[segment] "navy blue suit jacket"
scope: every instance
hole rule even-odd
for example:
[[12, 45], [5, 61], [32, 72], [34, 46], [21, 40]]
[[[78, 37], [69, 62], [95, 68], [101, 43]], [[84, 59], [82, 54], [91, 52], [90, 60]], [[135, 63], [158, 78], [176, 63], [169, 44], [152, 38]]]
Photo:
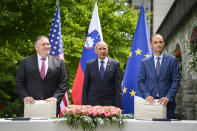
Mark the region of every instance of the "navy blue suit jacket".
[[176, 58], [177, 57], [171, 56], [169, 55], [164, 53], [160, 69], [160, 71], [159, 75], [157, 75], [154, 62], [154, 57], [153, 55], [150, 57], [143, 60], [141, 64], [140, 70], [138, 76], [138, 87], [144, 99], [145, 98], [148, 96], [153, 96], [155, 99], [156, 97], [157, 91], [158, 89], [159, 97], [159, 98], [166, 97], [170, 100], [169, 101], [167, 108], [167, 114], [168, 118], [170, 118], [174, 117], [175, 101], [175, 97], [178, 90], [180, 86], [180, 75], [178, 62]]
[[85, 105], [93, 105], [112, 106], [121, 107], [121, 80], [120, 63], [117, 61], [113, 59], [109, 58], [107, 64], [103, 80], [101, 80], [100, 73], [98, 67], [98, 59], [95, 59], [91, 61], [87, 62], [85, 72], [84, 82], [83, 86], [82, 99], [82, 104]]

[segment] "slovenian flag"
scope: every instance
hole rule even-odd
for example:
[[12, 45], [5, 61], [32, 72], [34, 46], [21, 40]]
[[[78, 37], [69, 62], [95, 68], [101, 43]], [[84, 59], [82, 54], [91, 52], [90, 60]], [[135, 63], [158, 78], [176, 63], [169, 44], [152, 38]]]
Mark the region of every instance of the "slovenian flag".
[[97, 56], [94, 51], [95, 47], [97, 42], [102, 41], [103, 41], [102, 33], [100, 23], [99, 17], [98, 13], [97, 2], [95, 2], [95, 5], [93, 13], [90, 24], [88, 32], [85, 43], [85, 47], [84, 45], [82, 55], [81, 57], [77, 72], [75, 79], [75, 81], [72, 90], [72, 99], [74, 104], [77, 105], [81, 105], [82, 97], [82, 91], [83, 87], [84, 75], [85, 71], [86, 63], [91, 60], [97, 58]]

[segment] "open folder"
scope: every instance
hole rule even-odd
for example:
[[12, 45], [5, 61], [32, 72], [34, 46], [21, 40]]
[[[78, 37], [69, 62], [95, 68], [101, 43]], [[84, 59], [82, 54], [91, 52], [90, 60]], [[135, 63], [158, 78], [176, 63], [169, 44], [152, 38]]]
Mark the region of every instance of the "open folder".
[[159, 104], [157, 99], [155, 99], [155, 103], [154, 104], [150, 104], [146, 102], [146, 100], [140, 97], [136, 96], [134, 98], [134, 118], [137, 119], [166, 119], [167, 115], [167, 110], [166, 106], [163, 106]]
[[47, 102], [43, 100], [36, 100], [34, 104], [30, 104], [24, 103], [24, 117], [38, 118], [42, 117], [43, 118], [48, 118], [55, 117], [56, 115], [56, 111], [57, 103], [56, 101], [48, 102]]

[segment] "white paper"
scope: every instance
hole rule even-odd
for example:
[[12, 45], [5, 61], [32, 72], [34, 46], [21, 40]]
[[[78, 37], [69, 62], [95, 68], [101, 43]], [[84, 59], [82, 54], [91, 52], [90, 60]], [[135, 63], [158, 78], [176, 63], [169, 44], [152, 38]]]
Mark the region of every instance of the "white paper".
[[36, 100], [34, 104], [28, 104], [24, 103], [24, 117], [39, 118], [48, 118], [55, 117], [56, 115], [56, 109], [57, 103], [56, 101], [48, 102], [47, 102], [43, 100]]
[[137, 119], [151, 119], [155, 118], [160, 119], [166, 119], [167, 108], [166, 107], [159, 104], [157, 99], [156, 99], [154, 104], [150, 104], [146, 102], [146, 100], [140, 97], [136, 96], [134, 98], [134, 118]]

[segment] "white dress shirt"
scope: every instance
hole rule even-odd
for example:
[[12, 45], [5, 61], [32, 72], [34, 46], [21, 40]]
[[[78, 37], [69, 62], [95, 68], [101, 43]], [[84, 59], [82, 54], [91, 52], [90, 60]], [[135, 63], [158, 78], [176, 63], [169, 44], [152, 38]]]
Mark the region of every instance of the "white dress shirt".
[[[159, 57], [154, 55], [154, 60], [155, 68], [156, 70], [156, 67], [158, 59], [157, 58]], [[164, 53], [163, 53], [159, 56], [160, 58], [159, 63], [160, 61], [160, 68], [161, 66], [161, 65]], [[157, 89], [157, 91], [156, 96], [159, 97], [159, 93]]]
[[98, 58], [98, 68], [100, 72], [101, 61], [104, 61], [103, 67], [104, 65], [104, 72], [106, 69], [107, 64], [108, 60], [108, 57], [107, 57], [103, 60], [102, 60]]
[[[155, 69], [156, 67], [157, 61], [158, 59], [157, 58], [159, 57], [154, 55], [154, 59]], [[163, 53], [159, 56], [160, 58], [159, 63], [160, 61], [160, 67], [161, 65], [164, 53]]]

